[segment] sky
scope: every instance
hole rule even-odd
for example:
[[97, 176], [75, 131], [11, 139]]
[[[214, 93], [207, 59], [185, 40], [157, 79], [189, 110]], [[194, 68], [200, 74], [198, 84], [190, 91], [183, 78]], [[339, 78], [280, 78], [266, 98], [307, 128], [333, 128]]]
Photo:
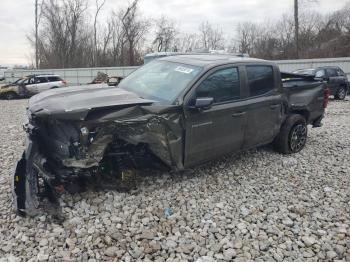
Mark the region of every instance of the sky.
[[[178, 26], [182, 32], [193, 32], [197, 30], [199, 25], [202, 21], [207, 21], [222, 28], [224, 32], [232, 32], [238, 23], [246, 21], [255, 22], [272, 21], [281, 17], [282, 13], [288, 13], [293, 11], [293, 0], [245, 0], [241, 1], [225, 0], [140, 0], [140, 10], [144, 17], [151, 18], [159, 18], [162, 14], [172, 19], [176, 20]], [[30, 63], [33, 52], [26, 36], [34, 29], [34, 0], [0, 0], [1, 15], [0, 16], [0, 65], [9, 65], [20, 64], [24, 65]], [[349, 0], [318, 0], [318, 3], [311, 3], [303, 4], [301, 8], [314, 10], [324, 14], [337, 10], [344, 6]], [[100, 17], [102, 21], [113, 10], [117, 10], [127, 4], [128, 0], [107, 0], [106, 4]], [[93, 12], [95, 7], [94, 0], [90, 0], [91, 2], [89, 9]]]

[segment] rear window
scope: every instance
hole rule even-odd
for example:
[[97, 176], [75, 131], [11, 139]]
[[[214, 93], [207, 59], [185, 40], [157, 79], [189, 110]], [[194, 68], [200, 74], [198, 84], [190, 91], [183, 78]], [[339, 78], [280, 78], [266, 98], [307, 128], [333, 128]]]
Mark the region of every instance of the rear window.
[[54, 82], [61, 81], [61, 78], [57, 76], [49, 76], [48, 78], [49, 82]]
[[249, 83], [250, 95], [251, 97], [258, 96], [265, 94], [274, 89], [274, 83], [273, 68], [270, 66], [257, 65], [255, 66], [246, 66], [248, 82]]
[[315, 75], [315, 71], [317, 70], [314, 69], [299, 69], [301, 70], [297, 70], [292, 73], [298, 74], [307, 75]]
[[41, 84], [39, 83], [44, 83], [48, 82], [47, 78], [45, 77], [36, 77], [36, 83]]
[[338, 75], [337, 70], [334, 68], [327, 68], [326, 71], [327, 69], [327, 73], [329, 77], [334, 77]]

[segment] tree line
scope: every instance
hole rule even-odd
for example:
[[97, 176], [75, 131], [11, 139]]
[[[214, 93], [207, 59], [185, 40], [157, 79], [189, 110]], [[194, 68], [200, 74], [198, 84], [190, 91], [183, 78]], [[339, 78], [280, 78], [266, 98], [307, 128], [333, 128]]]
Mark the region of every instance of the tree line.
[[139, 5], [139, 0], [134, 0], [127, 6], [111, 12], [107, 18], [100, 17], [101, 11], [104, 7], [106, 0], [94, 0], [94, 12], [90, 10], [88, 0], [46, 0], [41, 3], [39, 17], [36, 21], [37, 37], [33, 34], [27, 37], [37, 51], [38, 68], [64, 68], [87, 67], [124, 66], [143, 64], [143, 55], [152, 52], [191, 52], [201, 50], [224, 50], [228, 52], [248, 53], [250, 56], [269, 60], [282, 59], [332, 57], [350, 56], [350, 2], [341, 9], [326, 15], [322, 15], [316, 12], [304, 11], [298, 16], [298, 43], [296, 49], [295, 20], [292, 14], [284, 14], [277, 21], [261, 23], [243, 22], [232, 26], [232, 32], [224, 32], [220, 26], [204, 21], [199, 24], [197, 30], [191, 33], [182, 32], [178, 22], [163, 16], [157, 19], [148, 19], [142, 15]]

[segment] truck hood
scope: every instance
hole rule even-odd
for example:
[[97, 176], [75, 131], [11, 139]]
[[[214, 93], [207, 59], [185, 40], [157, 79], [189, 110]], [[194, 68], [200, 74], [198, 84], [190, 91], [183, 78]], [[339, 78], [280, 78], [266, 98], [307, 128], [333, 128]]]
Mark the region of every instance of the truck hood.
[[97, 85], [87, 85], [83, 86], [59, 88], [46, 91], [32, 97], [29, 101], [29, 105], [28, 109], [30, 114], [38, 116], [50, 116], [54, 115], [56, 118], [73, 120], [77, 119], [82, 120], [86, 117], [90, 110], [94, 109], [116, 107], [121, 107], [139, 105], [149, 105], [155, 102], [155, 101], [144, 99], [133, 93], [120, 88], [112, 87], [102, 84]]

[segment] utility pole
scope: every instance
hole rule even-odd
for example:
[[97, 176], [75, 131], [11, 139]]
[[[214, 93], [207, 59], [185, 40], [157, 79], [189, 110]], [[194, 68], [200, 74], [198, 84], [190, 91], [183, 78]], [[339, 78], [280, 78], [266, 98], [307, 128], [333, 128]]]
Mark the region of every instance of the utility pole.
[[38, 0], [35, 0], [35, 68], [38, 69], [39, 69], [39, 65], [38, 42], [38, 28], [39, 24], [38, 11]]
[[298, 1], [300, 0], [294, 0], [294, 11], [295, 29], [295, 40], [296, 56], [297, 60], [299, 57], [299, 8]]

